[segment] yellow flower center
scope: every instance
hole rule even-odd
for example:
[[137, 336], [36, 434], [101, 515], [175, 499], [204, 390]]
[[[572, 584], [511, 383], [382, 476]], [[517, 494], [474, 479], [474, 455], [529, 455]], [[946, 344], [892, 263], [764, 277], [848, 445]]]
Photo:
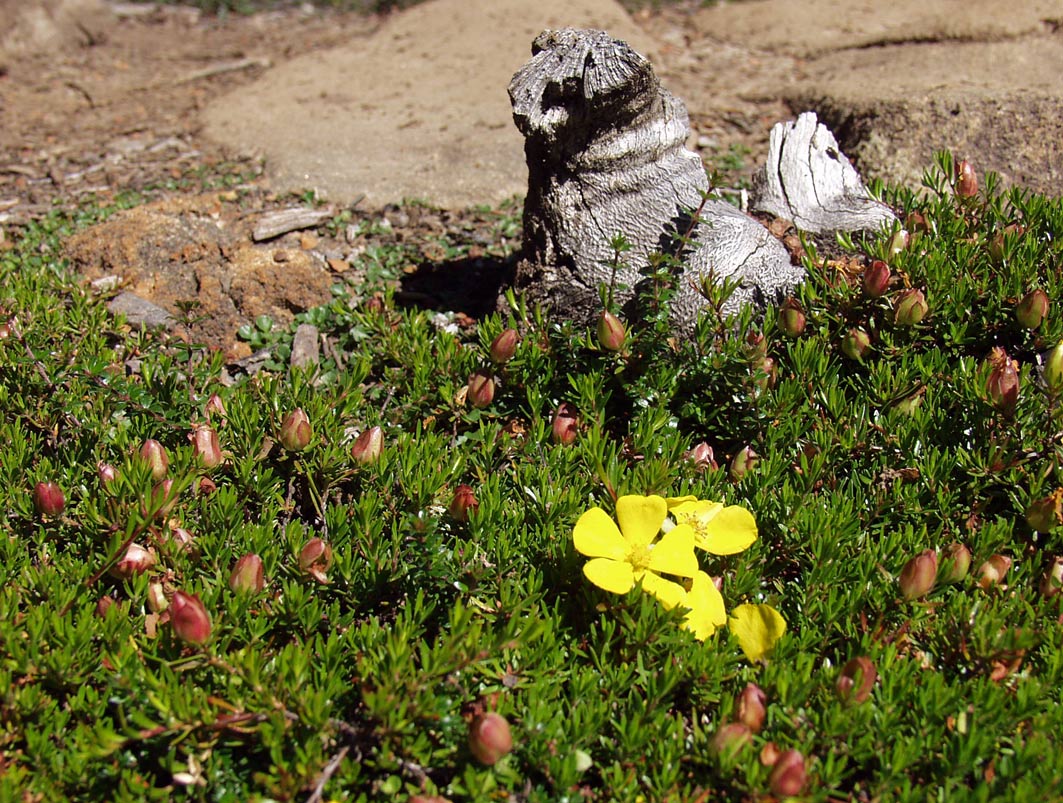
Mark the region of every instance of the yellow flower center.
[[636, 572], [644, 571], [649, 567], [651, 556], [651, 549], [647, 544], [640, 546], [633, 546], [629, 548], [626, 558], [628, 562]]
[[706, 527], [708, 522], [708, 518], [698, 514], [697, 512], [690, 512], [688, 513], [679, 513], [674, 515], [678, 524], [685, 524], [691, 527], [698, 538], [706, 538]]

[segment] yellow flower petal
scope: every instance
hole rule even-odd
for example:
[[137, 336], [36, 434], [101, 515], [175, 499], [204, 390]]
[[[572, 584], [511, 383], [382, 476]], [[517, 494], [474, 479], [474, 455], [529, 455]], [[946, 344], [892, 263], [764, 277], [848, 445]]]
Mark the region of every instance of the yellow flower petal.
[[729, 623], [729, 627], [736, 637], [748, 660], [754, 662], [759, 660], [772, 650], [776, 643], [786, 631], [786, 623], [780, 613], [769, 605], [759, 604], [742, 604], [733, 610]]
[[635, 578], [632, 566], [626, 562], [611, 560], [607, 558], [594, 558], [586, 563], [583, 568], [584, 575], [595, 585], [611, 593], [625, 594], [635, 586]]
[[684, 588], [679, 584], [662, 578], [650, 572], [643, 572], [641, 579], [643, 589], [655, 597], [668, 609], [684, 603], [686, 592]]
[[700, 567], [694, 549], [694, 532], [689, 526], [680, 524], [673, 528], [651, 547], [648, 568], [652, 571], [684, 577], [693, 577]]
[[601, 508], [593, 508], [581, 515], [574, 528], [573, 539], [575, 550], [589, 557], [608, 558], [617, 561], [623, 561], [628, 552], [628, 545], [614, 521]]
[[726, 624], [727, 617], [723, 598], [710, 577], [705, 572], [699, 571], [694, 576], [690, 590], [686, 594], [685, 604], [691, 609], [683, 623], [684, 628], [691, 631], [698, 640], [703, 641], [713, 634], [718, 628]]
[[666, 502], [669, 512], [671, 512], [677, 507], [684, 504], [698, 501], [697, 497], [692, 495], [685, 495], [687, 496], [675, 497], [670, 497], [666, 498]]
[[746, 509], [737, 505], [724, 507], [719, 510], [700, 528], [695, 528], [696, 534], [695, 544], [702, 549], [716, 555], [730, 555], [744, 551], [757, 540], [758, 534], [756, 522], [752, 514]]
[[621, 531], [628, 544], [635, 546], [645, 546], [650, 544], [660, 531], [663, 522], [667, 514], [667, 504], [663, 497], [652, 495], [646, 496], [628, 495], [618, 498], [616, 505], [616, 512]]

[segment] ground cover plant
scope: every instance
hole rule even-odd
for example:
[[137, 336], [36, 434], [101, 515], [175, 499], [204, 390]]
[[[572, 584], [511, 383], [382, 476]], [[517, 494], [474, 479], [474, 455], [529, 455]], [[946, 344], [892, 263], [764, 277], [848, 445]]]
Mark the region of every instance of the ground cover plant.
[[808, 267], [808, 281], [782, 306], [724, 321], [712, 313], [729, 289], [707, 286], [709, 311], [694, 333], [674, 333], [667, 320], [672, 265], [663, 257], [646, 278], [637, 311], [612, 309], [606, 287], [597, 330], [580, 331], [512, 300], [512, 314], [473, 321], [397, 306], [388, 270], [369, 286], [337, 289], [333, 304], [305, 315], [337, 341], [331, 357], [312, 370], [272, 369], [225, 387], [218, 353], [173, 335], [129, 332], [58, 258], [61, 239], [109, 210], [52, 215], [21, 230], [0, 257], [0, 495], [0, 799], [213, 800], [804, 800], [1055, 799], [1061, 794], [1061, 437], [1063, 322], [1059, 309], [1063, 204], [1022, 190], [1005, 191], [943, 154], [921, 193], [878, 188], [903, 221], [882, 235], [827, 244], [789, 240]]

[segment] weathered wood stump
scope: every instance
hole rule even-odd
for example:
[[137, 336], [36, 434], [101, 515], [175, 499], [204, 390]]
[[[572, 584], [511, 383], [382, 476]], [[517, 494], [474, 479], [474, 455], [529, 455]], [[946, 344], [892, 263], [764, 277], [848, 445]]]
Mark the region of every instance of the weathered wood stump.
[[[671, 309], [678, 329], [690, 329], [706, 300], [695, 288], [706, 278], [738, 280], [738, 288], [722, 310], [729, 315], [748, 302], [767, 303], [790, 291], [803, 278], [803, 269], [793, 264], [787, 251], [758, 221], [710, 193], [710, 186], [699, 156], [684, 147], [690, 127], [684, 103], [661, 87], [649, 61], [625, 44], [600, 31], [568, 29], [542, 32], [532, 43], [532, 58], [515, 75], [509, 87], [515, 123], [524, 136], [530, 180], [524, 208], [524, 245], [514, 284], [526, 297], [579, 324], [590, 324], [600, 312], [599, 287], [615, 281], [618, 301], [624, 306], [633, 300], [653, 252], [681, 253], [683, 267]], [[620, 233], [633, 245], [613, 277], [614, 254], [610, 241]], [[699, 221], [691, 228], [692, 212], [700, 208]], [[689, 230], [692, 236], [685, 246], [680, 239]]]

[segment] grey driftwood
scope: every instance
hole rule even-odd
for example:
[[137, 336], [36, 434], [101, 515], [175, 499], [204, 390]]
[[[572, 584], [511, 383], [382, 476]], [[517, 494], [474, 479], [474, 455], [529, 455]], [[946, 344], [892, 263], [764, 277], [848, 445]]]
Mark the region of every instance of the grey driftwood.
[[[767, 303], [789, 292], [804, 276], [780, 242], [758, 221], [712, 194], [700, 157], [685, 147], [690, 127], [684, 103], [661, 86], [648, 60], [625, 44], [601, 31], [565, 29], [541, 33], [532, 44], [532, 58], [514, 75], [509, 88], [515, 123], [524, 136], [529, 181], [524, 210], [524, 246], [513, 284], [529, 298], [578, 323], [589, 324], [600, 313], [599, 287], [614, 281], [621, 306], [632, 300], [653, 252], [680, 253], [683, 266], [671, 312], [680, 329], [690, 328], [706, 301], [695, 289], [705, 277], [736, 279], [740, 285], [723, 310], [728, 315], [747, 302]], [[619, 232], [633, 245], [613, 277], [611, 240]], [[679, 240], [689, 229], [691, 237], [685, 247]], [[692, 212], [700, 208], [698, 220], [691, 228]]]

